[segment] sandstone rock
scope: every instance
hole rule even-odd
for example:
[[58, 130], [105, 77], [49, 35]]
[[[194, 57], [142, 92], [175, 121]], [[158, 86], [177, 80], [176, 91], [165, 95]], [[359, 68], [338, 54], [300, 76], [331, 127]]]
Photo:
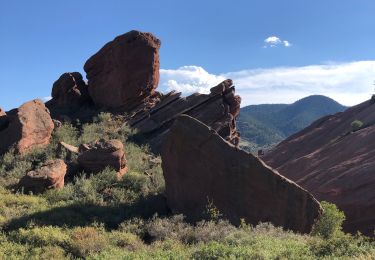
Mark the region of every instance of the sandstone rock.
[[6, 115], [5, 111], [0, 108], [0, 131], [6, 128], [9, 122], [8, 121], [7, 115]]
[[237, 145], [239, 138], [239, 133], [237, 132], [235, 120], [238, 115], [241, 100], [240, 97], [235, 95], [235, 90], [231, 80], [227, 80], [211, 89], [211, 93], [207, 95], [197, 93], [184, 98], [182, 98], [180, 93], [172, 92], [162, 96], [159, 102], [151, 108], [145, 109], [142, 107], [134, 112], [129, 122], [130, 126], [136, 128], [141, 136], [147, 140], [154, 152], [160, 152], [160, 148], [165, 136], [168, 132], [170, 127], [175, 119], [182, 114], [187, 114], [199, 120], [213, 128], [216, 131], [225, 139], [230, 142]]
[[315, 220], [321, 212], [321, 207], [311, 194], [293, 182], [285, 178], [267, 166], [256, 157], [238, 148], [227, 142], [214, 131], [200, 121], [186, 115], [182, 115], [176, 119], [166, 139], [161, 153], [162, 157], [162, 164], [166, 185], [166, 194], [169, 207], [175, 212], [183, 213], [191, 221], [199, 220], [203, 215], [208, 202], [212, 202], [223, 215], [234, 224], [239, 224], [242, 217], [249, 223], [254, 224], [260, 222], [271, 222], [277, 226], [281, 226], [285, 228], [304, 233], [310, 232]]
[[[294, 181], [309, 191], [319, 200], [324, 200], [335, 204], [347, 215], [343, 226], [345, 231], [355, 233], [359, 230], [366, 235], [374, 235], [375, 225], [375, 177], [374, 173], [375, 165], [375, 124], [375, 107], [370, 100], [337, 114], [324, 117], [316, 121], [306, 128], [283, 141], [276, 147], [265, 154], [262, 158], [266, 163], [278, 170], [281, 174]], [[352, 133], [351, 124], [354, 120], [361, 120], [365, 124], [361, 130]]]
[[63, 73], [59, 79], [54, 82], [51, 95], [52, 95], [52, 99], [45, 104], [49, 109], [53, 118], [60, 121], [71, 122], [73, 118], [73, 120], [79, 119], [81, 122], [85, 122], [90, 121], [96, 112], [93, 106], [92, 101], [89, 95], [88, 91], [88, 87], [83, 80], [82, 76], [79, 72]]
[[140, 104], [143, 99], [152, 95], [159, 82], [159, 55], [160, 41], [150, 33], [145, 33], [137, 31], [131, 31], [127, 33], [119, 36], [107, 44], [87, 61], [83, 68], [87, 74], [90, 95], [96, 105], [100, 107], [113, 108], [120, 108], [124, 111], [128, 111]]
[[35, 194], [43, 192], [48, 189], [62, 189], [64, 186], [64, 178], [67, 171], [67, 166], [63, 160], [58, 159], [56, 160], [47, 161], [41, 168], [34, 171], [28, 172], [20, 181], [18, 186], [23, 187], [25, 192], [32, 192]]
[[35, 148], [43, 147], [49, 144], [54, 127], [54, 125], [48, 110], [41, 100], [34, 100], [24, 104], [17, 109], [9, 111], [7, 115], [9, 122], [6, 128], [0, 131], [0, 154], [4, 153], [13, 145], [15, 145], [16, 149], [20, 154], [24, 154]]
[[126, 159], [123, 145], [121, 141], [117, 140], [112, 140], [108, 141], [100, 140], [89, 146], [84, 149], [83, 150], [81, 146], [79, 150], [81, 152], [78, 157], [78, 163], [86, 172], [91, 173], [95, 173], [99, 172], [103, 170], [108, 166], [114, 169], [118, 172], [118, 178], [122, 177], [127, 171]]
[[79, 148], [72, 145], [68, 144], [64, 142], [60, 142], [60, 145], [70, 152], [73, 153], [78, 154], [79, 152]]
[[81, 105], [89, 100], [88, 88], [86, 84], [83, 80], [82, 75], [78, 72], [72, 72], [70, 73], [66, 73], [62, 74], [58, 80], [53, 84], [52, 93], [52, 100], [56, 105], [61, 106], [66, 106]]

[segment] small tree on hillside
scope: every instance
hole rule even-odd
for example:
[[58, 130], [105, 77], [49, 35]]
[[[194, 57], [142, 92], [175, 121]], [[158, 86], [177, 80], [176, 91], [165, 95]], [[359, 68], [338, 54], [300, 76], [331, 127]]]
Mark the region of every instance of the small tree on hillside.
[[354, 132], [360, 130], [363, 126], [363, 122], [359, 120], [355, 120], [351, 123], [352, 131]]

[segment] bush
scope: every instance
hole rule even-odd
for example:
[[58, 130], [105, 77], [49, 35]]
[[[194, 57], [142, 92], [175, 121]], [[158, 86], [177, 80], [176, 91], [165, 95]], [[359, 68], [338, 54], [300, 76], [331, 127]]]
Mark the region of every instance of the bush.
[[313, 235], [317, 235], [322, 237], [326, 239], [341, 235], [342, 233], [342, 225], [345, 219], [345, 214], [336, 207], [336, 205], [323, 201], [321, 204], [323, 208], [323, 213], [315, 224], [312, 233]]
[[66, 231], [61, 228], [49, 226], [43, 227], [32, 227], [28, 229], [22, 228], [16, 231], [14, 231], [9, 234], [9, 238], [14, 241], [20, 243], [25, 243], [31, 244], [37, 247], [49, 246], [53, 246], [57, 245], [62, 247], [66, 246], [70, 238]]
[[359, 120], [356, 120], [351, 123], [352, 131], [354, 132], [359, 130], [363, 127], [364, 123], [363, 122]]
[[71, 245], [70, 246], [73, 254], [79, 257], [86, 257], [95, 253], [101, 252], [103, 250], [108, 247], [109, 243], [106, 237], [102, 234], [103, 230], [98, 230], [98, 228], [92, 227], [78, 227], [73, 230], [72, 235]]

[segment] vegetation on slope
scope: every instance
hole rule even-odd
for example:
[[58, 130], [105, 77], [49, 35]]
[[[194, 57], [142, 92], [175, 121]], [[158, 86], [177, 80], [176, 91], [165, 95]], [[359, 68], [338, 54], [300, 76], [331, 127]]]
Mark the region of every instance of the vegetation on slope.
[[275, 145], [289, 136], [301, 130], [306, 127], [314, 121], [323, 116], [343, 111], [346, 107], [327, 97], [318, 95], [314, 95], [302, 99], [290, 105], [282, 104], [251, 105], [242, 108], [238, 120], [238, 127], [242, 137], [247, 143], [248, 150], [267, 149]]
[[[65, 124], [55, 132], [52, 143], [46, 149], [38, 150], [22, 158], [10, 151], [0, 158], [0, 259], [236, 259], [293, 259], [370, 258], [375, 256], [375, 242], [361, 235], [354, 236], [343, 233], [340, 228], [343, 220], [343, 216], [333, 204], [323, 204], [325, 211], [311, 235], [302, 235], [283, 230], [264, 222], [255, 227], [243, 223], [238, 228], [220, 218], [220, 214], [213, 205], [208, 205], [207, 210], [209, 218], [193, 225], [185, 222], [183, 216], [173, 215], [167, 210], [163, 194], [164, 182], [159, 158], [150, 153], [147, 147], [141, 147], [131, 142], [129, 138], [133, 133], [120, 119], [112, 117], [108, 114], [101, 114], [95, 123], [75, 126]], [[51, 158], [61, 158], [74, 165], [76, 157], [58, 146], [58, 142], [63, 141], [74, 145], [95, 140], [99, 138], [118, 138], [124, 142], [129, 166], [129, 171], [122, 180], [117, 180], [115, 172], [109, 168], [96, 175], [81, 173], [75, 176], [71, 176], [74, 171], [68, 173], [68, 181], [61, 191], [51, 190], [39, 195], [25, 194], [14, 186], [22, 175]]]

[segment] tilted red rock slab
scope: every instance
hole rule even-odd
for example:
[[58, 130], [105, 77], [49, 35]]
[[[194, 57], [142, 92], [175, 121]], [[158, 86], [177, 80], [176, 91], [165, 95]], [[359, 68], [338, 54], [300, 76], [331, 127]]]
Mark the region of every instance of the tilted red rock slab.
[[181, 93], [172, 92], [165, 95], [161, 96], [160, 101], [150, 108], [141, 107], [133, 110], [134, 112], [129, 122], [130, 126], [137, 128], [140, 134], [144, 135], [151, 147], [155, 152], [159, 152], [164, 138], [168, 132], [170, 127], [178, 116], [182, 114], [187, 114], [197, 119], [210, 126], [228, 141], [238, 145], [239, 133], [237, 132], [235, 120], [239, 113], [241, 98], [235, 95], [235, 89], [231, 80], [226, 80], [211, 89], [211, 93], [207, 95], [203, 94], [193, 94], [185, 98], [181, 97]]
[[[300, 185], [310, 191], [319, 200], [325, 200], [336, 204], [340, 209], [344, 211], [347, 219], [344, 223], [344, 230], [354, 233], [358, 230], [367, 235], [372, 235], [375, 228], [375, 177], [374, 173], [375, 165], [375, 106], [368, 101], [348, 109], [344, 112], [322, 118], [314, 122], [308, 127], [285, 140], [262, 157], [265, 162], [276, 169], [283, 175], [295, 181]], [[361, 120], [365, 124], [363, 129], [352, 133], [351, 124], [354, 120]]]
[[256, 224], [260, 222], [271, 222], [278, 226], [304, 233], [310, 232], [315, 220], [321, 212], [321, 207], [311, 194], [293, 182], [280, 175], [269, 167], [256, 157], [228, 143], [213, 130], [201, 122], [187, 115], [182, 115], [175, 120], [162, 148], [162, 164], [166, 185], [166, 194], [169, 207], [176, 213], [183, 213], [191, 221], [196, 221], [202, 218], [208, 203], [212, 202], [222, 214], [234, 224], [239, 224], [242, 217], [247, 223]]

